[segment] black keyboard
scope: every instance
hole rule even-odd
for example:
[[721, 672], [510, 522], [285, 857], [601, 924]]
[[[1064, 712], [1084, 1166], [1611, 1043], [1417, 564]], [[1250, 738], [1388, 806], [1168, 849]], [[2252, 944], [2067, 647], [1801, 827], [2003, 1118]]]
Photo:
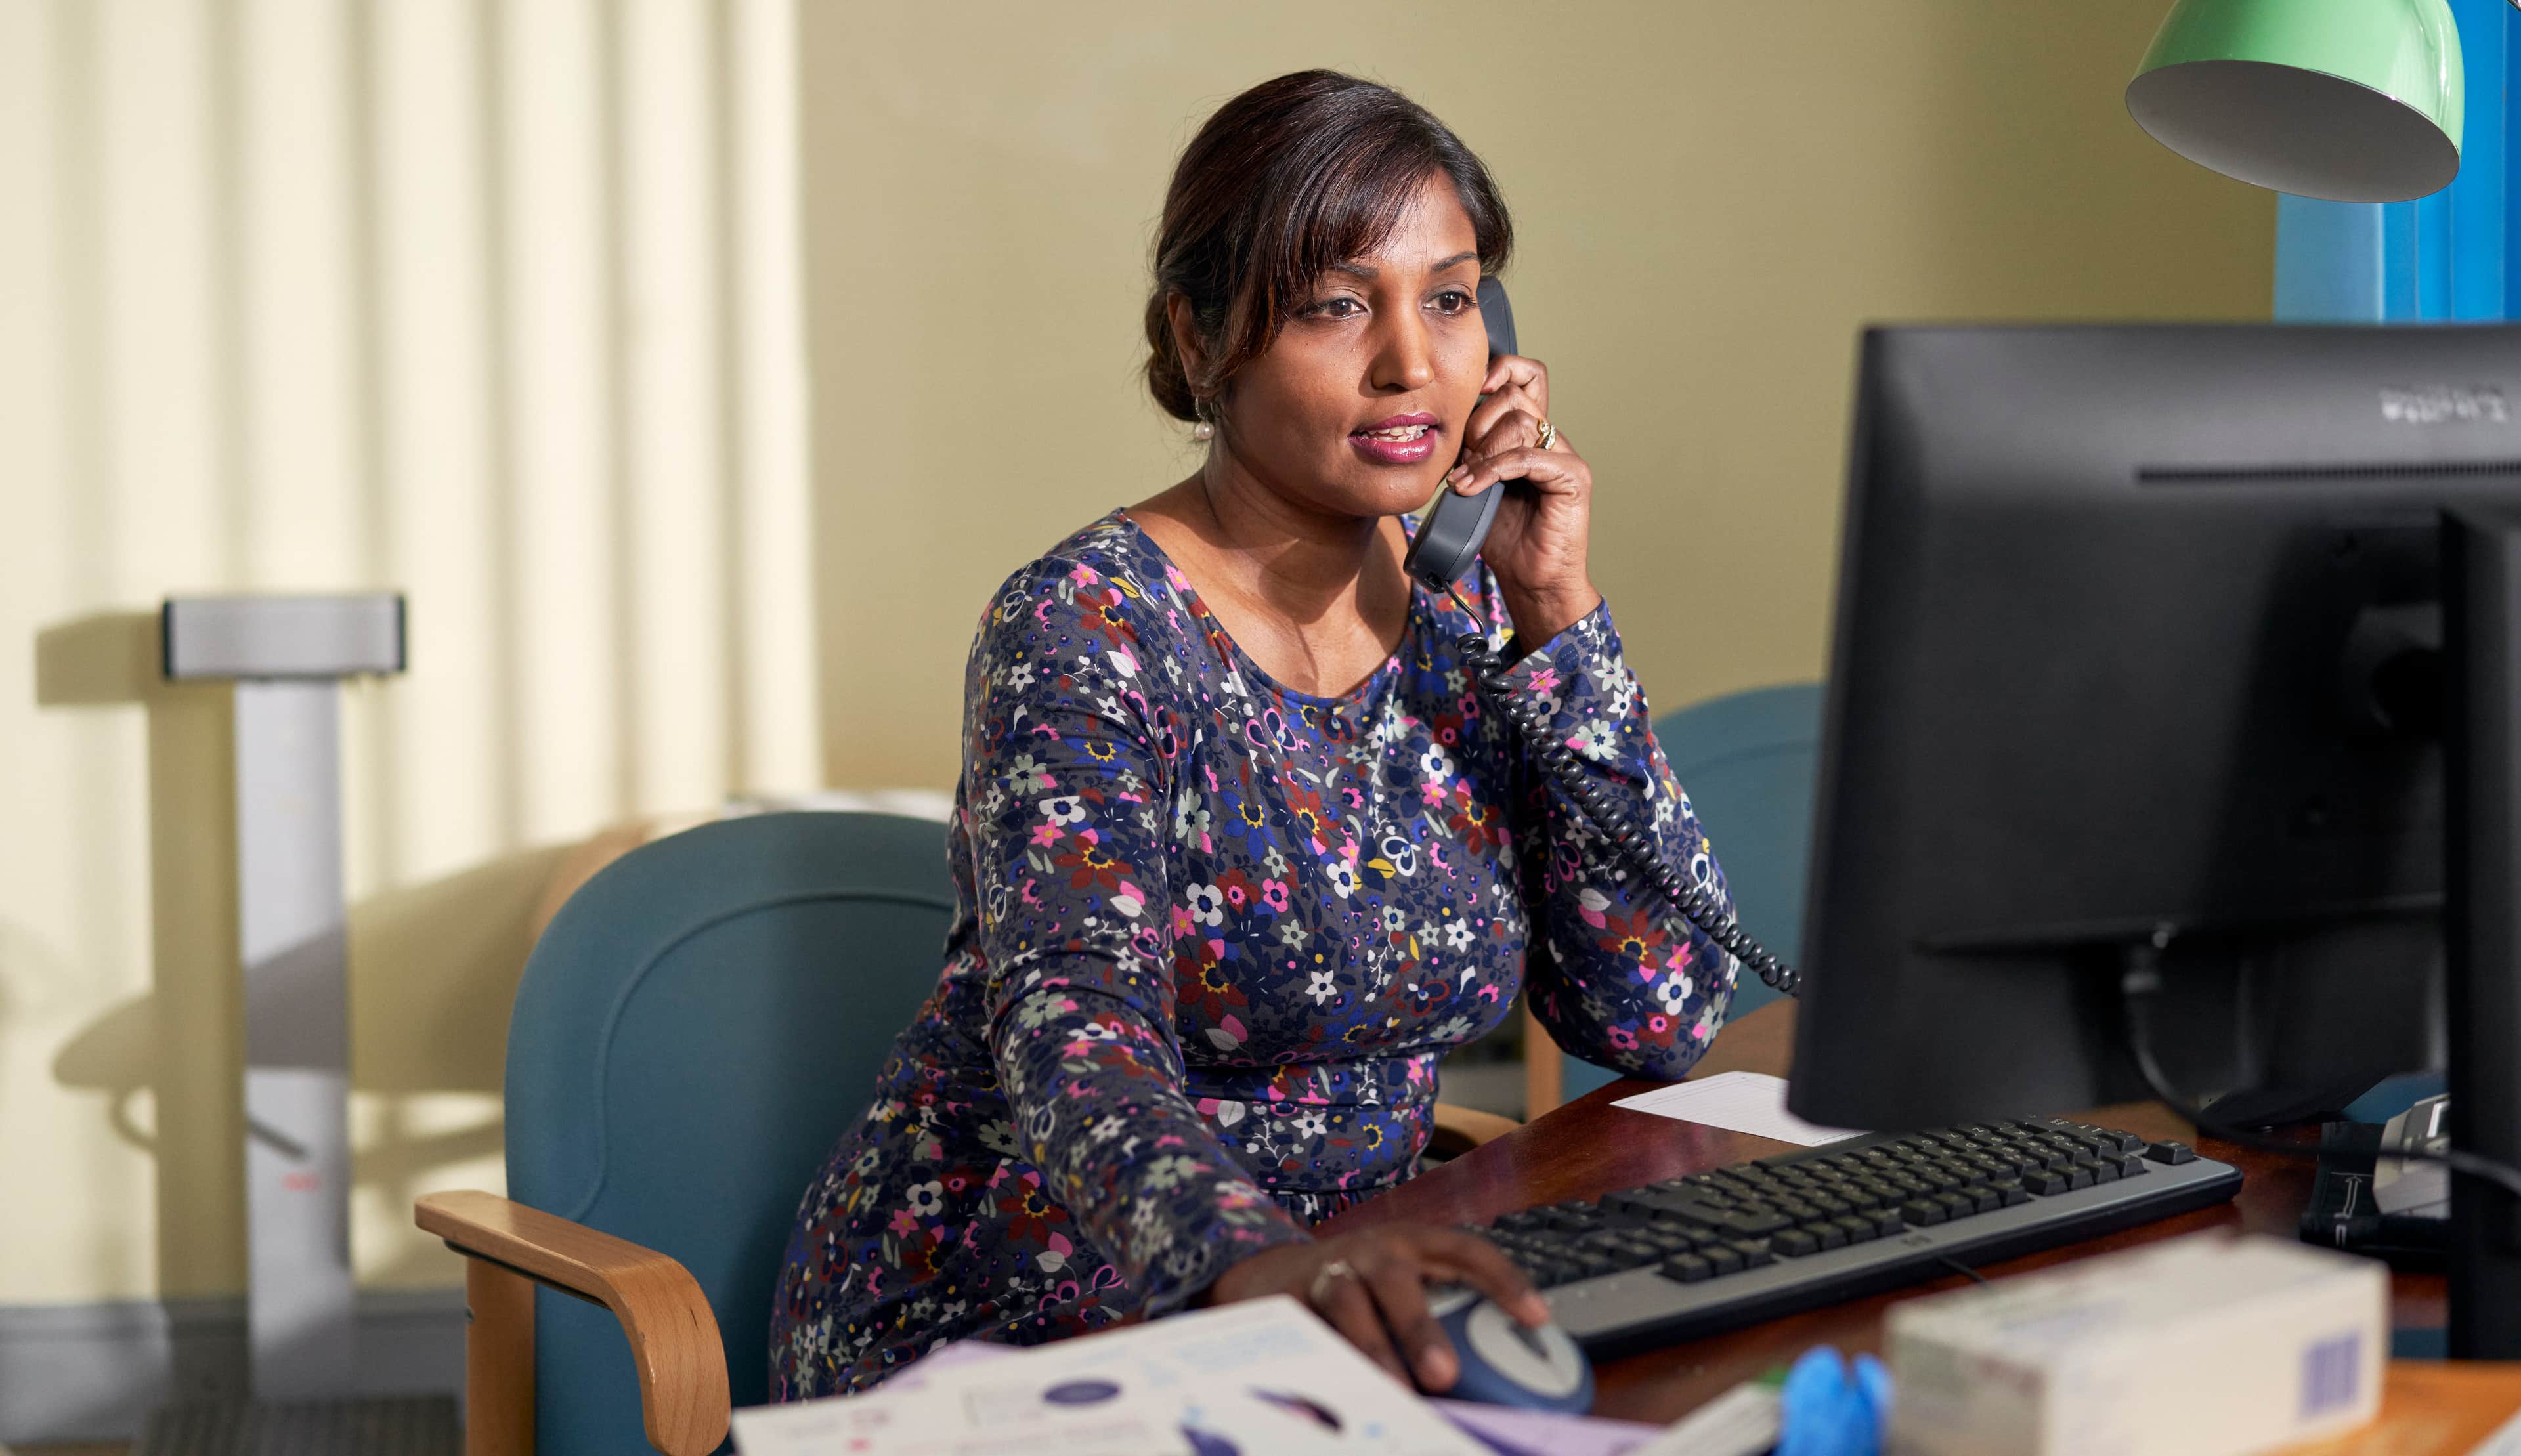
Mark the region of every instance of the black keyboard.
[[1949, 1261], [1970, 1265], [2012, 1257], [2226, 1201], [2239, 1192], [2241, 1173], [2175, 1142], [2151, 1143], [2134, 1134], [2063, 1118], [1973, 1124], [1919, 1133], [1866, 1135], [1602, 1197], [1509, 1213], [1485, 1230], [1544, 1291], [1557, 1322], [1588, 1351], [1604, 1355], [1686, 1340], [1952, 1273]]

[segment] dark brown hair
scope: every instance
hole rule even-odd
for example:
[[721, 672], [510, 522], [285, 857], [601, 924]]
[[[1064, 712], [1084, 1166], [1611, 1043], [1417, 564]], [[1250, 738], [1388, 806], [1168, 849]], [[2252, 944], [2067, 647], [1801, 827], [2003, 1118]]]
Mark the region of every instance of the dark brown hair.
[[[1431, 113], [1389, 87], [1322, 68], [1284, 74], [1243, 92], [1213, 114], [1184, 151], [1170, 181], [1154, 250], [1154, 289], [1145, 313], [1148, 387], [1160, 406], [1185, 422], [1198, 418], [1198, 402], [1215, 397], [1238, 369], [1265, 350], [1326, 267], [1370, 252], [1384, 241], [1422, 186], [1439, 173], [1449, 179], [1472, 223], [1483, 274], [1500, 271], [1511, 249], [1511, 222], [1485, 164]], [[1187, 298], [1206, 359], [1198, 378], [1191, 377], [1170, 329], [1167, 300], [1176, 293]]]

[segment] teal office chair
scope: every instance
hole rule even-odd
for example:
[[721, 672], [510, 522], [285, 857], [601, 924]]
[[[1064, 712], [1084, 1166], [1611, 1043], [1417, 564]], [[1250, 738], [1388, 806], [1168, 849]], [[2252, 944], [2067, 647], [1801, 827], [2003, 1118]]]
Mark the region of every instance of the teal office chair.
[[697, 1456], [723, 1446], [729, 1407], [767, 1400], [767, 1331], [775, 1280], [801, 1198], [834, 1144], [866, 1105], [891, 1041], [935, 985], [954, 903], [941, 824], [878, 813], [780, 813], [716, 822], [637, 848], [603, 870], [567, 902], [535, 947], [522, 979], [509, 1034], [505, 1091], [508, 1199], [459, 1192], [420, 1200], [417, 1221], [471, 1257], [468, 1450], [568, 1455], [656, 1450]]
[[[522, 979], [509, 1032], [506, 1083], [507, 1199], [467, 1191], [421, 1198], [416, 1221], [468, 1255], [468, 1442], [471, 1456], [568, 1456], [657, 1449], [670, 1456], [700, 1456], [722, 1446], [730, 1408], [767, 1399], [767, 1330], [775, 1280], [801, 1198], [832, 1147], [865, 1106], [892, 1040], [936, 983], [954, 901], [942, 825], [884, 814], [772, 813], [714, 823], [631, 850], [573, 894], [537, 943]], [[1437, 1147], [1458, 1153], [1512, 1128], [1512, 1120], [1438, 1104]]]
[[[1789, 964], [1797, 964], [1806, 887], [1822, 695], [1819, 684], [1789, 684], [1728, 695], [1676, 710], [1655, 723], [1656, 735], [1717, 850], [1740, 921], [1748, 933]], [[1621, 1073], [1569, 1055], [1562, 1077], [1562, 1096], [1570, 1101], [1616, 1079]], [[1755, 977], [1745, 977], [1735, 991], [1729, 1014], [1735, 1020], [1779, 996]]]

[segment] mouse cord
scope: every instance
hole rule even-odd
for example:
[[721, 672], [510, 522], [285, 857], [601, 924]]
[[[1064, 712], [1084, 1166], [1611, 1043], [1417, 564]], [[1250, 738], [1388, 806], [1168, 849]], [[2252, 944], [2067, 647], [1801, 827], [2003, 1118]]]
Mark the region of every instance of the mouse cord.
[[1446, 591], [1455, 605], [1483, 629], [1457, 638], [1456, 651], [1469, 666], [1482, 694], [1516, 726], [1532, 755], [1610, 842], [1625, 863], [1641, 874], [1673, 908], [1768, 985], [1789, 996], [1799, 993], [1800, 974], [1748, 935], [1707, 889], [1691, 883], [1665, 861], [1655, 844], [1582, 769], [1567, 747], [1555, 741], [1544, 710], [1536, 703], [1515, 694], [1505, 679], [1507, 667], [1488, 645], [1489, 620], [1463, 598], [1457, 587], [1447, 583]]
[[[2315, 1145], [2287, 1141], [2223, 1121], [2177, 1090], [2154, 1054], [2153, 1014], [2162, 986], [2161, 954], [2174, 935], [2170, 927], [2161, 927], [2149, 938], [2128, 949], [2121, 983], [2130, 1048], [2139, 1071], [2156, 1099], [2206, 1134], [2246, 1148], [2315, 1160], [2320, 1150]], [[2378, 1156], [2444, 1163], [2454, 1173], [2492, 1183], [2512, 1197], [2521, 1200], [2521, 1169], [2463, 1150], [2421, 1151], [2388, 1152]]]

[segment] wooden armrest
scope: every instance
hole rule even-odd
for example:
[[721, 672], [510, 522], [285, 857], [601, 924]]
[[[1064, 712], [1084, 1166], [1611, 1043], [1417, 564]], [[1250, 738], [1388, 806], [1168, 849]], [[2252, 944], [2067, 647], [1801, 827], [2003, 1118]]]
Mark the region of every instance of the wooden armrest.
[[1456, 1105], [1439, 1102], [1433, 1108], [1434, 1131], [1430, 1139], [1430, 1150], [1448, 1157], [1456, 1156], [1482, 1145], [1522, 1125], [1512, 1118]]
[[433, 1194], [416, 1200], [415, 1222], [462, 1252], [609, 1307], [624, 1328], [637, 1368], [647, 1438], [665, 1456], [705, 1456], [726, 1438], [731, 1397], [722, 1342], [712, 1312], [695, 1280], [677, 1261], [664, 1254], [521, 1204], [476, 1190]]

